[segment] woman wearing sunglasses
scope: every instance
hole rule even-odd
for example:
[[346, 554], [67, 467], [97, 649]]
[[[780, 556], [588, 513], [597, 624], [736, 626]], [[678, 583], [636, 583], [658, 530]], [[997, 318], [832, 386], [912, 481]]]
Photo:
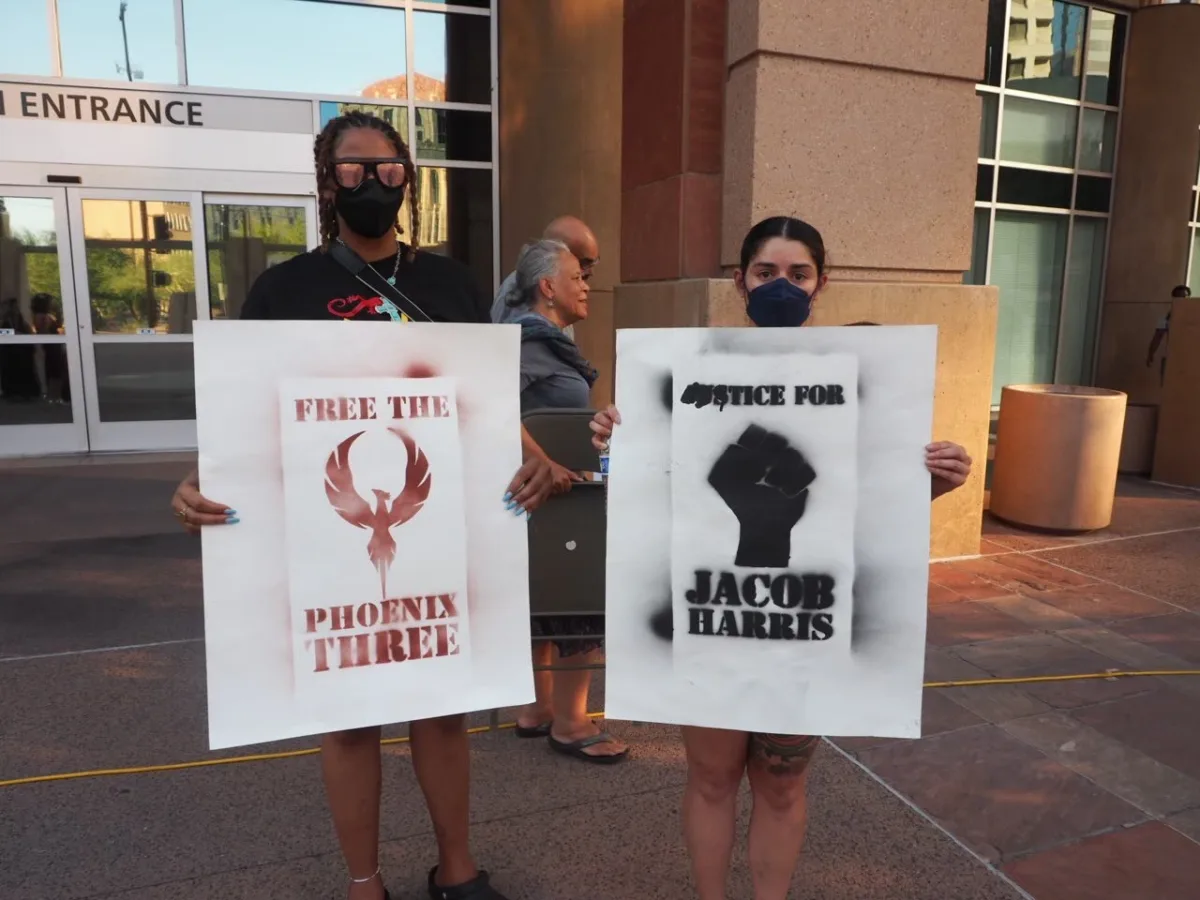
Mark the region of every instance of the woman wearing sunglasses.
[[[475, 286], [471, 273], [459, 262], [417, 249], [419, 217], [414, 166], [408, 148], [391, 126], [379, 118], [356, 112], [331, 120], [316, 139], [315, 157], [319, 196], [321, 247], [265, 271], [252, 286], [240, 316], [245, 319], [348, 320], [399, 323], [412, 321], [490, 323], [490, 301]], [[428, 893], [435, 900], [504, 900], [474, 863], [468, 844], [469, 800], [469, 750], [463, 715], [413, 722], [410, 726], [412, 760], [438, 840], [438, 862], [428, 875]], [[348, 900], [383, 900], [389, 896], [382, 881], [378, 858], [381, 776], [380, 727], [324, 735], [322, 742], [322, 767], [330, 807], [350, 878]], [[525, 516], [547, 497], [552, 484], [548, 459], [522, 430], [525, 463], [517, 473], [503, 501], [516, 515]], [[201, 495], [195, 471], [178, 488], [171, 503], [175, 514], [189, 530], [237, 523], [236, 512]], [[397, 218], [408, 190], [411, 236], [406, 243]]]

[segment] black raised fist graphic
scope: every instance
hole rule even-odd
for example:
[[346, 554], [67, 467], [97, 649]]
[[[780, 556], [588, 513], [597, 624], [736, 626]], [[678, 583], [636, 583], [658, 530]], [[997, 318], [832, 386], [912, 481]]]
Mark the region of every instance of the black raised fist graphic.
[[740, 522], [740, 538], [735, 562], [737, 566], [759, 568], [782, 568], [788, 565], [790, 557], [791, 531], [804, 513], [809, 489], [817, 474], [798, 450], [792, 447], [783, 436], [753, 425], [745, 430], [735, 443], [726, 448], [712, 468], [708, 481]]

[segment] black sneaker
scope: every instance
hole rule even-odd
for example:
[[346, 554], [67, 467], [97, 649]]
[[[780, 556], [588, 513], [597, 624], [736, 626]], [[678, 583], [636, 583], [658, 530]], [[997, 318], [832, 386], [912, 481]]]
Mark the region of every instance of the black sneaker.
[[440, 886], [435, 883], [436, 866], [429, 872], [428, 883], [429, 893], [431, 900], [508, 900], [490, 885], [488, 872], [481, 870], [473, 880], [453, 886]]

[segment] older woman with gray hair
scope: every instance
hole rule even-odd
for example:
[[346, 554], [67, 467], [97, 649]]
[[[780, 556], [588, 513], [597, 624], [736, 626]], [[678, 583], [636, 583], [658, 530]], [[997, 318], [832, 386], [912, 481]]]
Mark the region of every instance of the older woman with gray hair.
[[[598, 374], [563, 330], [587, 317], [589, 288], [578, 259], [563, 241], [544, 239], [529, 244], [521, 251], [516, 270], [516, 289], [506, 300], [516, 313], [506, 320], [521, 327], [520, 397], [522, 413], [545, 408], [585, 409], [590, 405], [590, 389]], [[552, 749], [587, 762], [612, 764], [627, 758], [628, 748], [597, 727], [588, 715], [588, 694], [592, 675], [589, 669], [553, 672], [535, 671], [536, 701], [518, 714], [517, 735], [523, 738], [546, 737]], [[576, 666], [599, 659], [604, 624], [602, 616], [552, 616], [532, 620], [534, 665], [549, 665], [556, 656]], [[556, 493], [566, 492], [582, 477], [552, 462]], [[560, 639], [556, 635], [593, 635], [597, 637]]]

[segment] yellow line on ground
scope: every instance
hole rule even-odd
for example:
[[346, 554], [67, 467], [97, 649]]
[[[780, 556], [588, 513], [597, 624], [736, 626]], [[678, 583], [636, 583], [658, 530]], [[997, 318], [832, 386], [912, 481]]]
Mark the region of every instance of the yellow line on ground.
[[[88, 770], [27, 777], [0, 781], [0, 788], [95, 777], [143, 774], [235, 764], [296, 758], [318, 754], [321, 748], [314, 748], [135, 767]], [[926, 682], [923, 687], [936, 689], [958, 687], [973, 687], [1138, 677], [1199, 676], [1200, 670], [1152, 670], [1148, 671], [1115, 671], [1098, 673], [1000, 678], [936, 682]], [[380, 740], [383, 746], [409, 743], [407, 736]], [[468, 734], [485, 733], [492, 730], [488, 725], [467, 729]], [[516, 727], [515, 721], [498, 724], [497, 729], [511, 729]], [[604, 712], [588, 714], [593, 718], [603, 718]]]

